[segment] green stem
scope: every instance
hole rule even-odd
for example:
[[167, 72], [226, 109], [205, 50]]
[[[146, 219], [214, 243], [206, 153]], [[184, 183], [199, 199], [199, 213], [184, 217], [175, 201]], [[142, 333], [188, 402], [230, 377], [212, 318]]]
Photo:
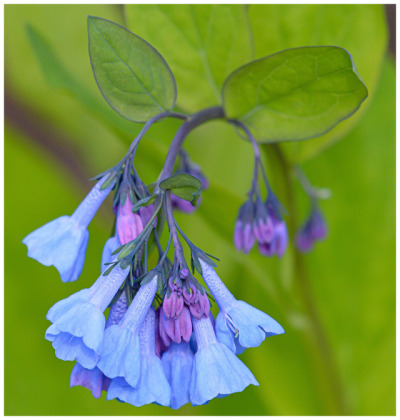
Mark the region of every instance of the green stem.
[[[326, 381], [330, 388], [329, 394], [333, 405], [334, 414], [341, 415], [348, 413], [345, 400], [338, 368], [322, 323], [318, 309], [312, 291], [305, 263], [304, 256], [293, 246], [294, 266], [294, 281], [300, 293], [305, 309], [310, 321], [311, 329], [321, 361]], [[294, 195], [293, 169], [290, 164], [286, 159], [279, 145], [275, 144], [268, 149], [274, 153], [280, 166], [281, 166], [286, 193], [286, 199], [289, 213], [288, 222], [288, 228], [292, 237], [298, 226], [296, 202]]]

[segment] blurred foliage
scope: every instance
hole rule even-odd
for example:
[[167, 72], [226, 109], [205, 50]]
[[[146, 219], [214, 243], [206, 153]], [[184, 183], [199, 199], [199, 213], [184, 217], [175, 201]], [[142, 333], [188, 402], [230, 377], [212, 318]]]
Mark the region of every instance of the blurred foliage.
[[[90, 187], [86, 179], [78, 183], [66, 165], [43, 148], [34, 133], [23, 133], [21, 128], [6, 124], [5, 147], [5, 415], [316, 415], [344, 413], [356, 415], [395, 415], [395, 71], [393, 62], [387, 57], [381, 71], [386, 35], [381, 6], [348, 5], [320, 6], [275, 5], [271, 6], [250, 6], [248, 10], [254, 27], [258, 7], [269, 7], [270, 21], [284, 29], [282, 40], [254, 43], [257, 55], [261, 44], [273, 50], [259, 53], [265, 55], [280, 49], [309, 44], [332, 43], [349, 49], [370, 91], [370, 97], [362, 108], [363, 115], [351, 117], [345, 130], [339, 126], [342, 141], [303, 166], [312, 183], [332, 189], [332, 199], [321, 204], [330, 226], [330, 237], [302, 260], [334, 361], [332, 366], [326, 364], [300, 279], [297, 257], [292, 248], [282, 260], [262, 258], [254, 249], [248, 257], [237, 253], [232, 244], [233, 226], [238, 208], [245, 198], [253, 168], [251, 147], [237, 137], [234, 129], [221, 122], [210, 123], [194, 131], [187, 140], [187, 149], [194, 160], [201, 164], [211, 183], [194, 215], [177, 215], [178, 222], [195, 244], [220, 258], [219, 273], [235, 295], [270, 314], [286, 328], [286, 334], [268, 339], [260, 348], [248, 350], [240, 357], [254, 373], [260, 385], [201, 407], [186, 406], [177, 412], [158, 406], [135, 407], [104, 399], [94, 400], [88, 390], [78, 387], [69, 389], [69, 375], [74, 363], [58, 361], [50, 344], [44, 340], [47, 310], [55, 302], [92, 283], [99, 273], [102, 247], [112, 227], [111, 212], [102, 210], [90, 226], [90, 241], [82, 277], [75, 284], [63, 284], [54, 268], [45, 267], [27, 257], [22, 238], [37, 227], [63, 214], [70, 214]], [[88, 178], [115, 164], [123, 155], [128, 144], [142, 125], [126, 122], [106, 106], [93, 78], [87, 49], [86, 16], [90, 14], [124, 24], [122, 7], [109, 5], [5, 5], [5, 67], [7, 93], [19, 104], [35, 114], [61, 151], [71, 149], [77, 152], [76, 158]], [[136, 159], [137, 169], [147, 183], [153, 182], [159, 174], [167, 148], [180, 122], [164, 121], [151, 128], [139, 148]], [[70, 75], [80, 86], [79, 90], [54, 89], [46, 83], [26, 33], [26, 24], [32, 25], [47, 40]], [[275, 148], [264, 147], [274, 189], [287, 208], [290, 196]], [[288, 173], [298, 209], [295, 215], [298, 223], [306, 216], [307, 203], [295, 180]], [[340, 381], [340, 396], [332, 391], [331, 371], [337, 369]], [[322, 25], [310, 36], [300, 31], [318, 21]], [[81, 91], [91, 98], [90, 104], [78, 97]], [[336, 30], [333, 34], [322, 16], [331, 21]], [[370, 51], [366, 60], [356, 51]], [[311, 156], [316, 149], [311, 147], [303, 156]], [[332, 38], [316, 39], [322, 34], [332, 34]], [[279, 29], [264, 31], [269, 37]], [[317, 140], [301, 143], [303, 147]]]

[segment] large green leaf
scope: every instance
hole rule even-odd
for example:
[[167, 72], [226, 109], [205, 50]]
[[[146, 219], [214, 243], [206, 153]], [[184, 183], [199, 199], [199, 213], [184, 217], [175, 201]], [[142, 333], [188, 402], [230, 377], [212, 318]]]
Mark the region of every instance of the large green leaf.
[[[353, 57], [359, 71], [368, 89], [370, 98], [374, 95], [381, 70], [387, 44], [387, 27], [384, 7], [380, 5], [366, 4], [313, 4], [309, 5], [285, 4], [259, 4], [249, 6], [249, 16], [254, 35], [254, 40], [256, 59], [289, 48], [316, 45], [336, 45], [347, 49]], [[360, 119], [368, 107], [369, 99], [366, 104], [348, 120], [341, 123], [328, 133], [320, 137], [304, 142], [284, 145], [284, 150], [290, 159], [296, 161], [303, 161], [313, 156], [347, 134]]]
[[89, 51], [94, 75], [99, 88], [107, 102], [122, 116], [132, 121], [139, 122], [146, 122], [154, 116], [162, 112], [171, 110], [174, 106], [176, 98], [176, 84], [170, 69], [160, 54], [147, 42], [121, 26], [105, 19], [88, 16]]
[[346, 50], [336, 47], [303, 47], [280, 52], [245, 65], [231, 74], [226, 81], [223, 89], [224, 109], [228, 118], [240, 120], [252, 131], [258, 141], [266, 142], [302, 140], [321, 135], [356, 111], [367, 95], [367, 90], [359, 76], [351, 56]]
[[165, 58], [169, 64], [176, 78], [179, 93], [178, 100], [178, 106], [188, 111], [195, 111], [202, 108], [221, 103], [220, 89], [226, 77], [236, 68], [250, 60], [252, 56], [252, 41], [245, 6], [239, 5], [198, 4], [160, 5], [153, 4], [145, 5], [135, 5], [125, 5], [126, 14], [129, 28], [155, 46]]

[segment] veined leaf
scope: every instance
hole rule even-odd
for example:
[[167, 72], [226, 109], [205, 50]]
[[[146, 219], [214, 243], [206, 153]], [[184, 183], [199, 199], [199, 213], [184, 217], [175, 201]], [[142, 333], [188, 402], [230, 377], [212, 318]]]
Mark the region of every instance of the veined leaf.
[[368, 89], [369, 97], [359, 111], [324, 135], [306, 142], [284, 144], [283, 150], [290, 161], [301, 162], [314, 156], [345, 136], [360, 120], [375, 92], [381, 71], [387, 48], [388, 33], [384, 5], [380, 4], [251, 4], [248, 9], [249, 17], [254, 35], [255, 58], [260, 58], [286, 49], [311, 45], [315, 46], [338, 45], [350, 51], [360, 73]]
[[122, 116], [132, 121], [139, 122], [145, 122], [159, 113], [170, 110], [174, 107], [176, 96], [176, 86], [173, 74], [167, 64], [162, 57], [150, 44], [121, 26], [105, 19], [88, 16], [89, 51], [91, 62], [97, 84], [102, 94], [111, 107]]
[[132, 4], [125, 7], [129, 28], [153, 44], [167, 60], [176, 78], [179, 91], [178, 106], [187, 111], [196, 111], [202, 108], [221, 103], [221, 97], [220, 93], [223, 82], [233, 70], [251, 60], [253, 55], [252, 36], [245, 5], [211, 4], [181, 4], [177, 5], [167, 4], [152, 4], [140, 5]]
[[357, 71], [351, 55], [344, 48], [328, 46], [324, 47], [305, 47], [286, 50], [247, 64], [232, 73], [225, 82], [223, 90], [224, 108], [228, 118], [241, 120], [252, 131], [258, 141], [263, 142], [290, 141], [307, 139], [323, 134], [356, 111], [367, 95], [367, 90]]

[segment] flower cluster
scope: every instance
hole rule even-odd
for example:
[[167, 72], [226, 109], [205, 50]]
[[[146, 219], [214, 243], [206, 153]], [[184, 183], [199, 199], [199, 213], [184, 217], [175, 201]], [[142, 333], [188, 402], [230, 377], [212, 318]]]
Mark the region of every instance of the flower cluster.
[[[87, 387], [97, 399], [105, 390], [108, 400], [114, 399], [137, 406], [153, 403], [177, 409], [185, 404], [202, 405], [215, 398], [242, 391], [249, 385], [259, 385], [252, 373], [236, 356], [247, 348], [259, 346], [266, 337], [284, 333], [283, 328], [269, 316], [246, 303], [235, 299], [214, 271], [215, 264], [205, 252], [195, 247], [182, 232], [173, 217], [171, 191], [157, 190], [151, 195], [137, 176], [129, 155], [122, 165], [101, 176], [100, 180], [72, 216], [64, 216], [38, 229], [24, 239], [29, 255], [45, 265], [54, 265], [59, 271], [63, 281], [76, 280], [82, 270], [88, 238], [87, 227], [99, 207], [114, 187], [115, 234], [105, 242], [102, 255], [101, 274], [90, 288], [84, 289], [57, 303], [48, 311], [47, 318], [51, 323], [44, 336], [51, 342], [57, 357], [62, 360], [76, 362], [71, 372], [70, 385]], [[171, 234], [165, 251], [158, 240], [157, 228], [161, 207], [163, 211]], [[156, 243], [160, 254], [158, 264], [152, 270], [148, 270], [147, 245], [151, 236]], [[176, 228], [190, 246], [193, 274], [189, 271]], [[211, 315], [209, 297], [216, 301], [220, 310], [215, 321]], [[194, 278], [195, 271], [201, 275], [211, 294]], [[175, 249], [174, 262], [170, 261], [167, 254], [172, 241]], [[108, 306], [110, 310], [106, 321], [104, 314]]]
[[281, 258], [285, 252], [288, 244], [288, 236], [286, 224], [281, 216], [280, 204], [273, 192], [269, 191], [267, 199], [264, 203], [258, 193], [254, 201], [250, 198], [241, 206], [236, 223], [234, 233], [234, 243], [237, 249], [247, 254], [252, 248], [257, 240], [259, 252], [266, 256], [278, 255]]
[[296, 244], [298, 248], [301, 252], [309, 252], [313, 248], [315, 241], [323, 240], [327, 234], [327, 225], [321, 211], [318, 206], [314, 204], [311, 211], [309, 216], [299, 230], [296, 236]]

